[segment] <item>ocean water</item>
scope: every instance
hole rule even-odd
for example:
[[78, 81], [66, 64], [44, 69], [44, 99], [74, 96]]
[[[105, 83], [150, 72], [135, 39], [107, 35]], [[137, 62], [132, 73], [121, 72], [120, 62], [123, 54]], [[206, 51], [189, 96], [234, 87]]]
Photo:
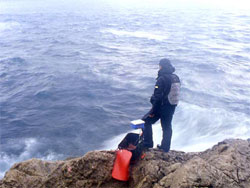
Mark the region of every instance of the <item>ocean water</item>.
[[[100, 1], [87, 2], [59, 3], [55, 1], [42, 3], [29, 1], [1, 0], [0, 5], [0, 130], [0, 178], [16, 162], [32, 158], [39, 158], [49, 160], [58, 160], [74, 156], [80, 156], [91, 150], [114, 149], [127, 132], [131, 132], [130, 121], [141, 118], [151, 107], [149, 99], [153, 91], [158, 69], [158, 61], [165, 56], [171, 60], [182, 82], [181, 100], [173, 119], [173, 130], [172, 149], [187, 151], [202, 151], [227, 138], [250, 138], [250, 9], [234, 9], [219, 7], [176, 6], [166, 3], [162, 6], [138, 5], [111, 3]], [[155, 145], [161, 141], [161, 128], [159, 122], [153, 127]]]

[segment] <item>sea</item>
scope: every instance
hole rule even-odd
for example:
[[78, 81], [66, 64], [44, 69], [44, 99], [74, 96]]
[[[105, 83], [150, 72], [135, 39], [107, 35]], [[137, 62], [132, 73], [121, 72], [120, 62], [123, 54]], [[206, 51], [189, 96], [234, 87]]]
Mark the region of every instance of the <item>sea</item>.
[[[61, 160], [71, 157], [79, 157], [92, 150], [115, 150], [122, 139], [128, 132], [139, 132], [130, 128], [130, 121], [141, 118], [151, 107], [149, 100], [153, 92], [161, 58], [169, 58], [176, 69], [176, 74], [181, 78], [181, 100], [176, 109], [172, 123], [173, 133], [171, 149], [189, 152], [204, 151], [224, 139], [237, 138], [246, 139], [250, 138], [250, 8], [246, 6], [222, 6], [201, 5], [195, 1], [191, 5], [185, 1], [175, 1], [107, 0], [64, 0], [38, 1], [24, 0], [0, 0], [0, 179], [14, 163], [33, 158], [48, 160]], [[153, 125], [154, 144], [160, 144], [162, 134], [160, 121]]]

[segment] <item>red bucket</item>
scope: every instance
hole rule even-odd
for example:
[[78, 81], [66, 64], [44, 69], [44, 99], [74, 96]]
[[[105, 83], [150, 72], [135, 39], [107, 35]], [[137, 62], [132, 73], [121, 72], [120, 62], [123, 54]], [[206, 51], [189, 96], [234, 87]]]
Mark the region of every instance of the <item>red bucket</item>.
[[121, 149], [116, 152], [116, 157], [112, 173], [112, 177], [115, 179], [122, 181], [128, 181], [129, 177], [129, 168], [130, 160], [132, 156], [132, 153], [129, 151], [125, 149]]

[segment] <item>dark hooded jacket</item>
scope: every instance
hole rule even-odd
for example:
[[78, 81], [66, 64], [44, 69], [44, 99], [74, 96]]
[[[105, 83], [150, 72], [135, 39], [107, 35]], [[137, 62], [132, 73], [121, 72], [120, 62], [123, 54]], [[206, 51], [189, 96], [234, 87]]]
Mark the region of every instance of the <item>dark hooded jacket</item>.
[[171, 107], [175, 108], [176, 105], [171, 105], [168, 100], [166, 96], [169, 94], [171, 87], [171, 76], [172, 74], [175, 70], [175, 68], [171, 66], [172, 67], [164, 67], [158, 72], [157, 83], [156, 81], [154, 92], [150, 100], [151, 103], [153, 107], [152, 108], [151, 114], [159, 115], [160, 114], [160, 110], [162, 105], [167, 105]]

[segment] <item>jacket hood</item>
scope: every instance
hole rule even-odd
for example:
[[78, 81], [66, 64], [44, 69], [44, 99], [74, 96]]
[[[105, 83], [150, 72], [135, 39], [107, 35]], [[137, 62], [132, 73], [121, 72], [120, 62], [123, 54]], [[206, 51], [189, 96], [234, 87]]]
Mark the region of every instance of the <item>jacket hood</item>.
[[161, 76], [168, 74], [172, 74], [175, 70], [176, 69], [172, 66], [168, 68], [162, 68], [162, 69], [158, 71], [158, 75], [157, 79]]

